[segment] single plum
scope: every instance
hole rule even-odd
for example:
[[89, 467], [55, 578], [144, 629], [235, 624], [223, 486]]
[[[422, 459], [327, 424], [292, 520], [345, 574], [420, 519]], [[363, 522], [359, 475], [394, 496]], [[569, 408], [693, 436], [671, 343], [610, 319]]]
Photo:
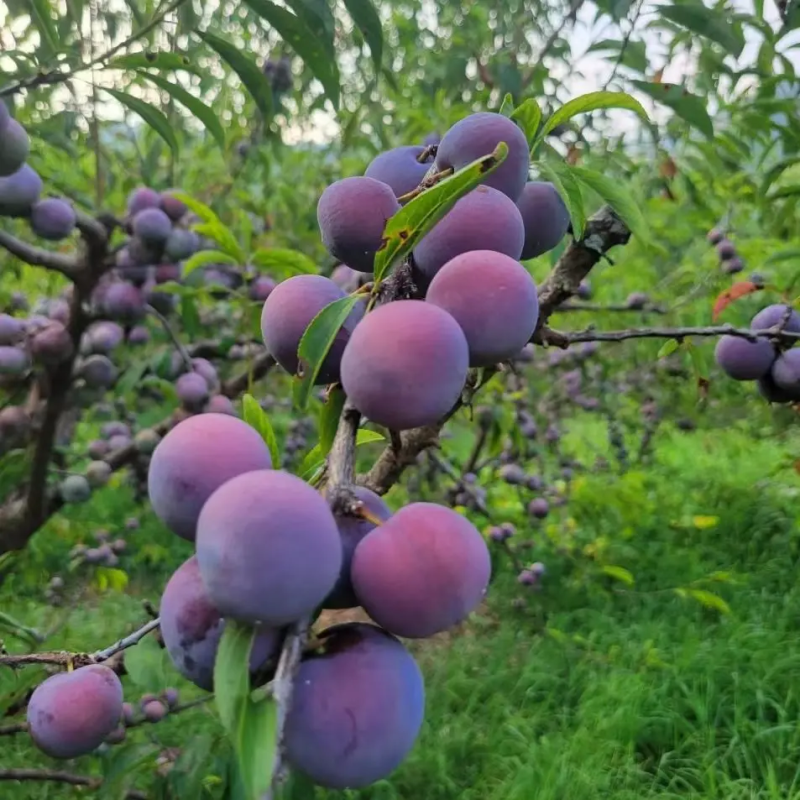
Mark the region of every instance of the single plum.
[[170, 219], [162, 210], [155, 208], [148, 208], [139, 212], [133, 217], [132, 224], [133, 233], [148, 245], [162, 245], [167, 242], [172, 230], [172, 224]]
[[[298, 347], [305, 330], [317, 314], [330, 303], [345, 297], [344, 292], [329, 279], [318, 275], [296, 275], [278, 284], [266, 300], [261, 314], [261, 327], [263, 339], [268, 351], [287, 372], [294, 374], [299, 369]], [[346, 346], [364, 311], [364, 303], [358, 302], [337, 335], [320, 369], [316, 383], [327, 384], [339, 379], [341, 359]]]
[[533, 258], [551, 250], [558, 245], [567, 233], [570, 223], [570, 217], [566, 205], [552, 183], [535, 181], [526, 184], [517, 202], [525, 227], [525, 241], [521, 256], [522, 260]]
[[426, 294], [426, 301], [446, 310], [462, 328], [468, 344], [471, 367], [489, 366], [514, 357], [531, 337], [536, 327], [539, 311], [537, 289], [532, 277], [518, 261], [503, 254], [489, 250], [474, 250], [456, 257], [444, 265], [434, 277]]
[[341, 368], [341, 380], [346, 393], [356, 408], [374, 422], [394, 430], [402, 430], [435, 423], [447, 413], [459, 398], [467, 376], [469, 359], [467, 340], [457, 322], [445, 311], [425, 301], [405, 300], [380, 306], [370, 313], [357, 325], [343, 354]]
[[132, 191], [127, 200], [127, 213], [131, 218], [141, 211], [150, 208], [159, 208], [161, 203], [161, 198], [158, 192], [152, 189], [145, 187], [141, 187]]
[[371, 532], [357, 545], [353, 558], [351, 575], [356, 595], [371, 618], [395, 635], [412, 638], [425, 638], [462, 622], [484, 597], [491, 573], [490, 557], [485, 541], [477, 530], [467, 519], [451, 509], [432, 503], [419, 502], [405, 506]]
[[528, 142], [523, 132], [512, 120], [498, 113], [480, 112], [464, 117], [447, 131], [438, 146], [436, 164], [438, 170], [452, 167], [457, 170], [484, 156], [491, 154], [501, 141], [508, 145], [508, 154], [504, 162], [484, 180], [484, 185], [497, 189], [514, 201], [520, 196], [527, 180], [530, 161]]
[[793, 348], [779, 356], [772, 367], [771, 376], [776, 386], [793, 400], [800, 400], [800, 348]]
[[251, 427], [235, 417], [212, 413], [189, 418], [175, 426], [162, 440], [154, 451], [148, 472], [148, 488], [150, 501], [157, 516], [176, 534], [190, 541], [194, 540], [198, 517], [204, 504], [216, 489], [235, 476], [245, 472], [267, 469], [272, 466], [269, 451], [260, 435]]
[[47, 679], [35, 689], [27, 708], [27, 718], [31, 737], [38, 748], [51, 757], [62, 759], [73, 758], [93, 752], [117, 726], [121, 718], [123, 697], [122, 685], [114, 672], [107, 666], [92, 664], [70, 672], [59, 673]]
[[369, 177], [348, 177], [340, 180], [328, 186], [320, 198], [317, 209], [317, 216], [323, 243], [331, 254], [354, 269], [363, 272], [372, 272], [375, 254], [381, 245], [386, 221], [398, 211], [400, 207], [392, 190], [387, 184]]
[[38, 332], [31, 338], [31, 354], [36, 362], [49, 366], [54, 366], [70, 358], [73, 352], [73, 345], [69, 332], [63, 324], [52, 320], [49, 325]]
[[424, 684], [421, 672], [412, 656], [396, 638], [377, 627], [361, 623], [351, 623], [330, 628], [320, 634], [321, 648], [303, 659], [295, 679], [290, 709], [286, 721], [285, 740], [287, 760], [291, 766], [322, 786], [337, 789], [364, 787], [388, 776], [400, 765], [412, 748], [422, 725], [425, 702]]
[[27, 164], [23, 164], [17, 171], [5, 177], [0, 177], [0, 216], [18, 217], [28, 215], [33, 205], [38, 201], [42, 188], [42, 181], [38, 174]]
[[31, 210], [31, 228], [35, 234], [47, 240], [58, 241], [68, 237], [74, 229], [76, 224], [76, 215], [72, 206], [68, 201], [57, 198], [47, 198], [36, 203]]
[[226, 616], [245, 621], [278, 626], [292, 623], [312, 613], [332, 590], [340, 573], [342, 561], [342, 546], [336, 523], [325, 499], [308, 484], [291, 474], [277, 470], [260, 470], [239, 475], [225, 483], [211, 495], [201, 510], [197, 525], [196, 551], [201, 574], [213, 604]]
[[765, 375], [770, 369], [776, 357], [776, 353], [772, 344], [766, 339], [761, 338], [754, 342], [737, 336], [726, 335], [720, 337], [715, 348], [715, 360], [719, 367], [730, 377], [736, 380], [745, 381], [757, 380]]
[[364, 173], [366, 177], [378, 180], [388, 185], [397, 197], [407, 194], [417, 188], [427, 172], [430, 165], [430, 158], [426, 163], [418, 160], [426, 148], [422, 146], [402, 146], [381, 153], [373, 159]]
[[14, 173], [22, 167], [28, 157], [30, 149], [30, 143], [29, 138], [25, 130], [16, 120], [9, 118], [0, 129], [0, 177], [8, 176]]

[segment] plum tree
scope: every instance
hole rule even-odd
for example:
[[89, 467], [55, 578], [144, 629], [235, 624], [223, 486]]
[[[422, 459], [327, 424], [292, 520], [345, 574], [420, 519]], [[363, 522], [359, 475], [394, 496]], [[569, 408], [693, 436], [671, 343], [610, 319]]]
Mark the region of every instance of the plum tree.
[[[351, 565], [354, 551], [359, 542], [376, 526], [375, 522], [365, 518], [341, 514], [334, 514], [342, 545], [342, 563], [338, 579], [333, 589], [325, 600], [324, 607], [330, 609], [352, 608], [358, 606], [359, 602], [352, 587], [351, 574]], [[356, 487], [353, 492], [369, 514], [383, 522], [391, 516], [391, 511], [379, 495], [364, 487]]]
[[744, 381], [758, 380], [768, 373], [776, 357], [776, 353], [772, 344], [767, 339], [759, 339], [753, 342], [738, 336], [726, 335], [719, 338], [715, 347], [715, 361], [727, 375], [735, 380]]
[[272, 466], [269, 451], [257, 432], [239, 419], [227, 415], [210, 413], [187, 419], [175, 426], [160, 442], [153, 453], [148, 472], [148, 492], [153, 511], [177, 535], [190, 541], [194, 540], [197, 522], [202, 507], [214, 491], [227, 481], [244, 472], [267, 469]]
[[39, 236], [47, 240], [58, 241], [68, 237], [74, 229], [76, 224], [76, 215], [72, 206], [68, 201], [57, 198], [47, 198], [36, 203], [31, 210], [31, 229]]
[[525, 259], [533, 258], [551, 250], [559, 244], [569, 230], [570, 218], [566, 205], [552, 183], [536, 181], [526, 183], [517, 202], [523, 221], [525, 230], [525, 239], [521, 257]]
[[792, 400], [800, 400], [800, 348], [795, 348], [785, 352], [778, 357], [772, 367], [771, 376], [776, 386], [787, 396]]
[[210, 496], [201, 510], [197, 525], [196, 551], [201, 574], [213, 604], [225, 615], [241, 620], [279, 626], [294, 622], [310, 614], [330, 593], [340, 573], [342, 561], [342, 545], [335, 521], [325, 499], [309, 485], [294, 475], [279, 470], [260, 470], [239, 475], [224, 483]]
[[357, 596], [372, 619], [393, 634], [410, 638], [427, 637], [462, 622], [484, 597], [491, 571], [489, 552], [481, 535], [467, 519], [449, 508], [431, 503], [419, 502], [407, 505], [370, 533], [357, 545], [352, 562], [352, 582]]
[[61, 322], [51, 321], [48, 325], [34, 334], [30, 341], [31, 355], [36, 362], [49, 366], [57, 365], [71, 357], [74, 348], [69, 332]]
[[[192, 556], [174, 572], [167, 583], [161, 598], [160, 609], [161, 631], [165, 647], [172, 663], [181, 675], [202, 689], [212, 691], [215, 658], [225, 623], [219, 611], [212, 603], [202, 580], [196, 556]], [[255, 671], [276, 654], [281, 642], [281, 633], [278, 628], [260, 628], [250, 655], [250, 668]]]
[[371, 420], [394, 430], [401, 430], [435, 423], [447, 413], [459, 398], [467, 377], [469, 358], [467, 341], [462, 330], [450, 314], [432, 304], [416, 300], [405, 300], [382, 305], [366, 315], [356, 327], [344, 351], [341, 364], [341, 380], [346, 393], [353, 405]]
[[0, 177], [11, 175], [17, 171], [24, 163], [29, 155], [30, 145], [28, 135], [22, 126], [15, 119], [7, 118], [4, 124], [0, 126]]
[[453, 207], [417, 245], [413, 252], [415, 265], [424, 282], [431, 280], [442, 266], [457, 256], [472, 250], [494, 250], [515, 259], [520, 257], [525, 239], [525, 230], [522, 217], [516, 205], [498, 190], [485, 186], [480, 186], [456, 202]]
[[400, 207], [393, 191], [387, 184], [369, 177], [348, 177], [335, 182], [327, 187], [320, 197], [317, 208], [317, 217], [323, 243], [332, 255], [354, 269], [363, 272], [372, 272], [375, 255], [381, 243], [386, 221], [398, 211]]
[[416, 188], [420, 183], [428, 170], [430, 163], [420, 162], [419, 158], [426, 148], [422, 146], [402, 146], [381, 153], [370, 162], [364, 176], [378, 180], [388, 185], [397, 197], [407, 194]]
[[123, 281], [118, 281], [109, 285], [103, 294], [103, 309], [113, 319], [128, 323], [136, 322], [144, 316], [145, 310], [144, 298], [141, 291], [130, 283]]
[[150, 208], [159, 208], [161, 204], [161, 197], [158, 192], [147, 187], [139, 187], [131, 192], [127, 201], [127, 215], [132, 218], [141, 211]]
[[531, 276], [519, 262], [501, 253], [489, 250], [474, 250], [456, 257], [444, 265], [434, 277], [426, 294], [426, 300], [450, 313], [464, 332], [469, 347], [470, 367], [488, 366], [515, 356], [531, 337], [538, 321], [538, 298], [535, 284]]
[[379, 628], [361, 623], [351, 623], [330, 628], [320, 633], [321, 649], [304, 657], [294, 683], [293, 700], [286, 720], [285, 739], [287, 759], [291, 766], [322, 786], [337, 789], [364, 787], [386, 777], [398, 767], [412, 749], [423, 722], [425, 696], [422, 674], [412, 656], [398, 640]]
[[103, 741], [118, 725], [122, 714], [123, 691], [118, 676], [108, 666], [92, 664], [70, 672], [56, 674], [47, 679], [36, 688], [30, 699], [27, 710], [27, 718], [31, 737], [38, 748], [51, 757], [62, 759], [74, 758], [89, 753], [98, 747]]
[[160, 208], [146, 208], [135, 215], [132, 220], [132, 232], [147, 245], [162, 245], [167, 242], [172, 230], [172, 224], [170, 219]]
[[[298, 348], [304, 332], [313, 319], [326, 305], [345, 296], [344, 292], [329, 279], [318, 275], [296, 275], [278, 284], [268, 297], [263, 308], [261, 318], [261, 328], [263, 339], [268, 351], [287, 372], [294, 374], [299, 369]], [[338, 380], [342, 355], [354, 329], [363, 315], [365, 307], [363, 303], [357, 303], [338, 333], [320, 369], [316, 383], [325, 384]]]
[[530, 161], [528, 142], [521, 129], [511, 120], [500, 114], [488, 112], [479, 112], [461, 119], [446, 132], [439, 144], [435, 162], [438, 170], [449, 168], [458, 170], [479, 158], [490, 154], [501, 141], [508, 145], [508, 154], [504, 162], [484, 180], [484, 185], [497, 189], [514, 201], [519, 197], [527, 180]]
[[0, 177], [0, 216], [18, 217], [28, 215], [32, 207], [38, 200], [42, 190], [42, 181], [38, 174], [27, 164], [23, 164], [17, 171], [5, 177]]

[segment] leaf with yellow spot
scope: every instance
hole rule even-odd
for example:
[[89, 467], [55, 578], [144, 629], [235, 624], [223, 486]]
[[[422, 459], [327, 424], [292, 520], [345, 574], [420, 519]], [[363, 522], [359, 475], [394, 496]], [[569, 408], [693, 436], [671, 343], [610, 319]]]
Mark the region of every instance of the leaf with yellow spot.
[[700, 530], [704, 530], [713, 528], [717, 526], [719, 522], [719, 517], [715, 516], [707, 516], [699, 515], [692, 517], [692, 523], [694, 527]]

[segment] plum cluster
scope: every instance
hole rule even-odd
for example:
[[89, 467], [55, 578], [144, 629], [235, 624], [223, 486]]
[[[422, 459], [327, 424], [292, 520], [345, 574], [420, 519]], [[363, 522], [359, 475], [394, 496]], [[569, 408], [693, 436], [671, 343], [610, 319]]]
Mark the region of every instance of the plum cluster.
[[321, 785], [337, 788], [365, 786], [391, 773], [408, 754], [421, 726], [424, 706], [423, 679], [416, 664], [397, 636], [422, 639], [461, 623], [483, 598], [490, 577], [490, 557], [482, 536], [468, 520], [445, 506], [415, 502], [393, 513], [377, 494], [357, 486], [347, 513], [334, 510], [318, 491], [290, 473], [273, 468], [269, 451], [257, 432], [237, 418], [208, 413], [182, 421], [166, 435], [153, 454], [149, 472], [149, 493], [153, 510], [174, 533], [195, 543], [195, 554], [175, 571], [164, 590], [160, 609], [162, 637], [177, 671], [201, 688], [212, 690], [215, 655], [228, 618], [255, 625], [258, 633], [249, 659], [252, 674], [262, 673], [276, 662], [286, 627], [321, 610], [363, 607], [377, 625], [351, 624], [335, 626], [320, 633], [320, 645], [305, 655], [296, 680], [286, 731], [287, 758], [292, 766]]
[[[759, 390], [768, 401], [774, 403], [788, 403], [800, 401], [800, 347], [783, 347], [765, 338], [758, 338], [754, 342], [740, 336], [724, 335], [718, 340], [715, 350], [715, 361], [729, 377], [739, 381], [757, 381]], [[777, 326], [786, 332], [800, 333], [800, 315], [789, 306], [782, 304], [773, 304], [761, 310], [750, 322], [750, 329], [763, 331]]]
[[30, 141], [24, 128], [12, 117], [4, 103], [0, 99], [0, 216], [11, 217], [26, 217], [34, 233], [41, 238], [52, 241], [59, 241], [68, 237], [76, 227], [77, 219], [75, 211], [69, 201], [59, 198], [40, 198], [43, 187], [41, 177], [26, 163], [30, 150]]
[[721, 270], [727, 274], [735, 274], [744, 270], [744, 263], [738, 253], [734, 243], [728, 239], [724, 231], [719, 228], [715, 228], [707, 233], [707, 241], [714, 246], [720, 261]]
[[446, 132], [438, 146], [402, 146], [380, 154], [369, 164], [364, 175], [344, 178], [326, 187], [316, 208], [322, 242], [340, 264], [329, 279], [318, 275], [297, 275], [275, 286], [264, 304], [261, 323], [264, 342], [276, 361], [289, 372], [299, 372], [298, 345], [308, 325], [325, 306], [353, 291], [370, 275], [387, 220], [399, 211], [402, 201], [419, 186], [428, 173], [441, 174], [458, 169], [491, 152], [501, 140], [509, 146], [508, 157], [483, 183], [460, 199], [416, 246], [409, 263], [418, 292], [412, 297], [383, 304], [366, 314], [366, 300], [357, 304], [343, 324], [316, 378], [319, 385], [340, 381], [352, 404], [370, 421], [397, 431], [437, 423], [453, 406], [461, 395], [470, 367], [487, 367], [516, 357], [534, 333], [539, 315], [537, 288], [530, 274], [519, 262], [555, 248], [569, 229], [569, 213], [552, 184], [528, 181], [529, 155], [526, 138], [514, 122], [499, 114], [477, 113], [462, 119]]

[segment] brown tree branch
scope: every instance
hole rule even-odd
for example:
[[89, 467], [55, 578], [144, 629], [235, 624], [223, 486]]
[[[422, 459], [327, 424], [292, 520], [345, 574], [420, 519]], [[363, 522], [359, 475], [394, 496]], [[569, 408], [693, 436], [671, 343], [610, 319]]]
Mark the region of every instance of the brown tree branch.
[[[57, 782], [77, 786], [83, 786], [98, 790], [102, 785], [102, 779], [79, 775], [60, 770], [38, 769], [1, 769], [0, 774], [0, 781], [42, 781]], [[129, 800], [148, 800], [147, 794], [137, 790], [127, 790], [125, 797]]]
[[703, 327], [643, 328], [614, 331], [598, 331], [591, 329], [575, 332], [550, 332], [564, 339], [567, 345], [586, 342], [620, 342], [631, 339], [654, 338], [663, 338], [681, 340], [692, 337], [714, 337], [729, 335], [756, 341], [762, 337], [777, 341], [800, 342], [800, 332], [780, 331], [776, 328], [757, 330], [736, 328], [730, 325]]
[[600, 313], [609, 312], [649, 313], [661, 315], [666, 314], [667, 310], [660, 306], [654, 305], [646, 305], [642, 308], [634, 308], [625, 304], [613, 304], [607, 305], [592, 303], [567, 302], [560, 305], [554, 309], [553, 313], [572, 312], [580, 312], [584, 311]]
[[28, 264], [41, 267], [58, 272], [73, 280], [77, 277], [81, 269], [81, 264], [76, 258], [36, 247], [20, 240], [5, 231], [0, 230], [0, 246], [16, 257]]

